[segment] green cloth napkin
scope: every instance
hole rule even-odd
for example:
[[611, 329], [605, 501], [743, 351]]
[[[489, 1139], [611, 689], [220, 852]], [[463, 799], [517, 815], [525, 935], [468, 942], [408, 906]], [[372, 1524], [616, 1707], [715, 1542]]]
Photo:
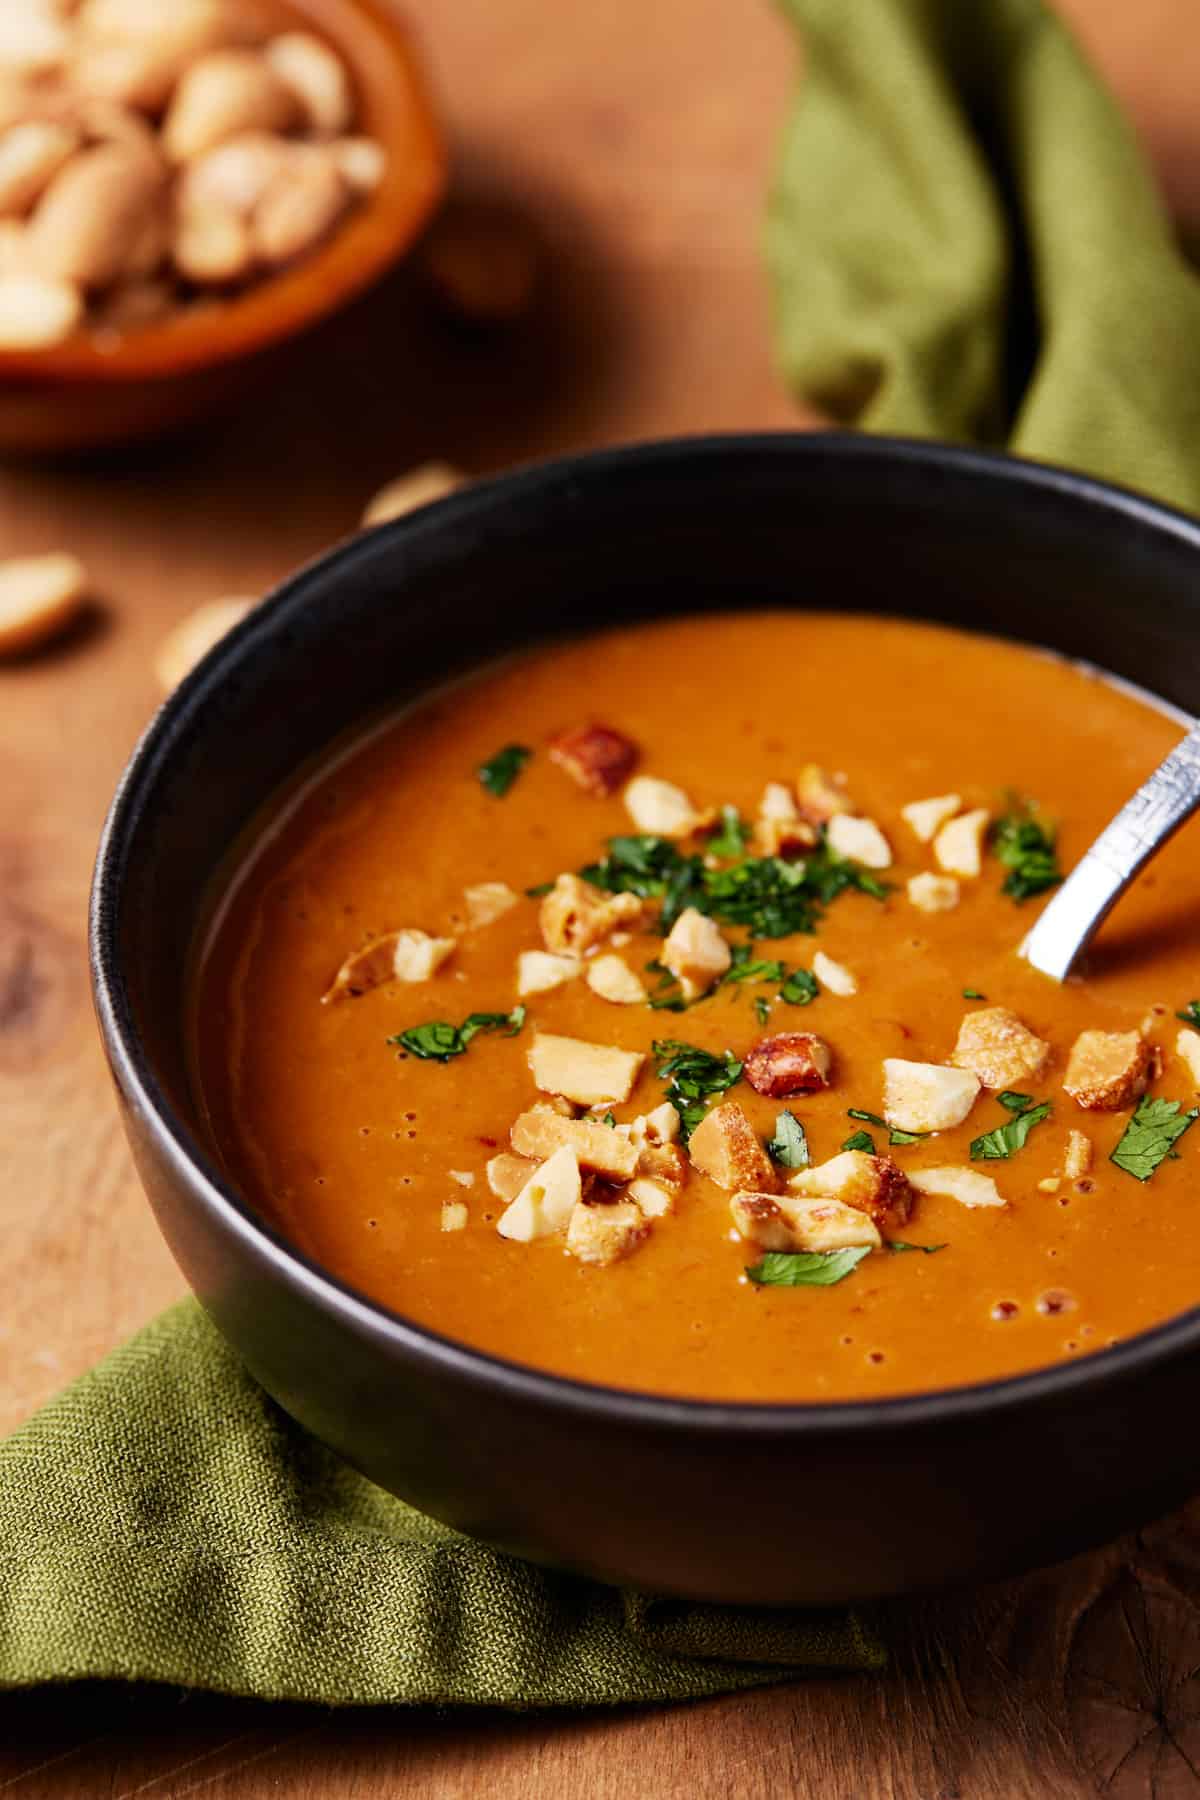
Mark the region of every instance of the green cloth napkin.
[[[330, 1703], [461, 1702], [528, 1707], [684, 1699], [777, 1680], [803, 1669], [878, 1670], [884, 1655], [870, 1628], [850, 1613], [802, 1614], [687, 1606], [537, 1569], [462, 1538], [380, 1492], [299, 1430], [254, 1385], [193, 1302], [170, 1311], [0, 1446], [0, 1687], [85, 1677], [150, 1679], [248, 1695]], [[1200, 297], [1178, 254], [1130, 132], [1062, 29], [1034, 0], [787, 0], [808, 47], [808, 74], [785, 143], [770, 210], [769, 243], [783, 365], [796, 388], [839, 418], [876, 429], [983, 441], [1094, 470], [1200, 510]]]
[[308, 1436], [257, 1388], [195, 1301], [173, 1307], [0, 1445], [0, 1687], [92, 1677], [150, 1680], [263, 1698], [349, 1704], [433, 1702], [542, 1707], [681, 1700], [777, 1681], [804, 1669], [874, 1670], [884, 1654], [871, 1629], [848, 1612], [798, 1614], [688, 1605], [616, 1590], [500, 1555], [392, 1499]]
[[780, 359], [791, 386], [838, 420], [878, 431], [1005, 445], [1017, 454], [1082, 468], [1200, 512], [1200, 284], [1181, 256], [1133, 132], [1060, 23], [1038, 0], [783, 0], [807, 45], [809, 75], [786, 135], [769, 211], [768, 244]]

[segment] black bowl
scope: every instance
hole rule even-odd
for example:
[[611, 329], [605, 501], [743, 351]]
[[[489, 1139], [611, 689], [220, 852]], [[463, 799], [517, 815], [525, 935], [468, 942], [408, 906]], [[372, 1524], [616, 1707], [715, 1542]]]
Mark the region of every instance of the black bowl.
[[1013, 1570], [1071, 1552], [1180, 1501], [1200, 1477], [1200, 1441], [1187, 1424], [1200, 1376], [1200, 1312], [1192, 1312], [1114, 1349], [1023, 1377], [909, 1398], [835, 1405], [728, 1405], [658, 1398], [556, 1378], [464, 1347], [376, 1305], [306, 1259], [255, 1213], [215, 1167], [199, 1131], [184, 1062], [182, 981], [199, 900], [221, 856], [254, 810], [316, 750], [375, 709], [399, 704], [455, 671], [540, 636], [659, 613], [749, 606], [842, 608], [934, 619], [1039, 643], [1099, 663], [1190, 711], [1200, 702], [1200, 527], [1166, 509], [1075, 475], [962, 450], [855, 437], [782, 435], [671, 443], [574, 458], [492, 481], [341, 546], [286, 585], [209, 656], [162, 709], [133, 757], [114, 802], [98, 856], [91, 939], [97, 1009], [138, 1168], [168, 1243], [207, 1310], [280, 1405], [374, 1480], [427, 1512], [513, 1552], [646, 1589], [724, 1602], [828, 1603]]

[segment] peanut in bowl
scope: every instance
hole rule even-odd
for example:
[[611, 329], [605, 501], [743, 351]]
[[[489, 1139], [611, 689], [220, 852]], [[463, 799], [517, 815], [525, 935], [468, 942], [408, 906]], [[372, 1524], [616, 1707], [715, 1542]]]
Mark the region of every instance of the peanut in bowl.
[[[146, 437], [179, 425], [220, 403], [277, 349], [344, 305], [403, 255], [427, 220], [445, 185], [445, 151], [406, 32], [383, 0], [273, 0], [261, 8], [230, 7], [238, 35], [254, 15], [249, 44], [214, 36], [215, 48], [188, 56], [141, 90], [117, 61], [132, 45], [105, 39], [111, 64], [79, 77], [89, 89], [135, 93], [140, 105], [70, 92], [72, 39], [39, 68], [6, 23], [0, 33], [0, 107], [6, 116], [64, 123], [73, 158], [58, 175], [72, 178], [41, 226], [41, 266], [30, 269], [22, 236], [33, 234], [53, 184], [0, 227], [0, 315], [6, 278], [14, 307], [55, 294], [68, 307], [78, 269], [80, 295], [59, 340], [23, 346], [19, 317], [6, 348], [0, 331], [0, 451], [54, 451]], [[286, 164], [276, 183], [275, 219], [260, 219], [250, 249], [227, 212], [218, 218], [225, 231], [209, 232], [212, 215], [187, 203], [205, 162], [228, 145], [259, 147]], [[273, 76], [266, 50], [313, 39], [326, 51], [326, 72], [341, 70], [348, 104], [337, 122], [282, 96], [287, 69]], [[128, 213], [138, 211], [137, 182], [128, 178], [140, 158], [161, 161], [155, 203], [166, 237], [146, 276], [130, 276], [129, 259], [99, 227], [97, 205], [110, 207], [118, 238], [130, 236]], [[141, 0], [93, 0], [65, 21], [76, 32], [92, 17], [154, 21], [156, 9]], [[229, 94], [224, 74], [249, 75], [250, 95], [233, 95], [235, 118], [210, 122]], [[188, 0], [201, 12], [219, 19], [225, 0]], [[80, 156], [90, 158], [91, 197], [77, 169]], [[217, 79], [205, 97], [203, 76], [215, 61]], [[157, 296], [139, 319], [137, 299]]]

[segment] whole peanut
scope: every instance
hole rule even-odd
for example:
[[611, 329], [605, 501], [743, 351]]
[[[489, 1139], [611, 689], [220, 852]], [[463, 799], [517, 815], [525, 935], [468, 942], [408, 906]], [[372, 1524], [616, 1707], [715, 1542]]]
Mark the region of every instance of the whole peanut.
[[184, 277], [201, 285], [223, 285], [243, 278], [252, 268], [254, 254], [249, 226], [244, 218], [229, 208], [209, 206], [183, 212], [177, 220], [172, 249], [173, 262]]
[[311, 249], [337, 222], [349, 202], [350, 190], [332, 159], [317, 148], [297, 146], [291, 164], [265, 192], [254, 214], [252, 232], [256, 253], [267, 265], [279, 266]]
[[163, 126], [163, 147], [170, 160], [181, 164], [243, 131], [285, 131], [297, 116], [294, 96], [259, 54], [241, 49], [211, 52], [193, 63], [179, 82]]
[[266, 45], [263, 54], [269, 65], [295, 98], [305, 123], [314, 132], [323, 136], [336, 136], [347, 131], [353, 119], [354, 101], [348, 72], [340, 57], [314, 34], [298, 31], [281, 34]]
[[29, 222], [27, 244], [30, 269], [44, 276], [88, 287], [102, 287], [125, 270], [145, 227], [147, 217], [160, 199], [165, 175], [161, 163], [126, 144], [109, 143], [81, 152], [62, 170], [44, 193]]
[[32, 205], [80, 146], [80, 134], [68, 125], [35, 119], [11, 126], [0, 138], [0, 215], [10, 216], [22, 214]]
[[67, 282], [51, 280], [39, 275], [13, 270], [0, 273], [0, 351], [26, 351], [50, 348], [66, 339], [82, 323], [83, 299], [79, 289]]
[[247, 132], [231, 139], [189, 161], [181, 172], [178, 192], [181, 209], [223, 207], [245, 216], [254, 209], [271, 183], [283, 172], [294, 152], [294, 146], [283, 138], [267, 132]]

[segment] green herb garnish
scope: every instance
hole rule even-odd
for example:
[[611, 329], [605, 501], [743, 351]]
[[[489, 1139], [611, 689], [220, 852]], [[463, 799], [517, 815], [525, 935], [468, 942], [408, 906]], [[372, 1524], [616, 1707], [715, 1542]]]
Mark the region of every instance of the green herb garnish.
[[1055, 832], [1030, 801], [1016, 806], [993, 824], [990, 834], [991, 849], [1008, 871], [1002, 891], [1018, 902], [1037, 895], [1061, 882], [1062, 874], [1057, 861]]
[[533, 753], [529, 747], [510, 743], [477, 768], [479, 781], [489, 793], [498, 798], [505, 797]]
[[1194, 999], [1187, 1002], [1185, 1009], [1176, 1013], [1176, 1018], [1200, 1030], [1200, 1000]]
[[656, 986], [649, 992], [648, 1003], [652, 1010], [665, 1010], [678, 1013], [687, 1010], [689, 1003], [684, 996], [681, 982], [665, 965], [655, 958], [645, 964], [646, 970], [657, 977]]
[[752, 1002], [757, 1021], [760, 1025], [764, 1025], [768, 1022], [770, 1014], [770, 1003], [765, 997], [759, 996]]
[[730, 967], [721, 979], [722, 984], [767, 981], [780, 981], [784, 979], [786, 964], [776, 959], [752, 959], [752, 944], [743, 944], [733, 947]]
[[890, 1125], [880, 1116], [864, 1110], [851, 1108], [847, 1112], [847, 1116], [889, 1132], [889, 1144], [900, 1146], [909, 1145], [922, 1141], [929, 1133], [912, 1132]]
[[779, 997], [789, 1004], [798, 1005], [807, 1005], [818, 996], [820, 989], [816, 978], [809, 970], [798, 969], [789, 974], [781, 987]]
[[657, 1062], [657, 1075], [669, 1083], [665, 1096], [680, 1117], [682, 1135], [685, 1143], [705, 1115], [708, 1100], [736, 1085], [742, 1074], [742, 1063], [729, 1050], [718, 1056], [681, 1040], [654, 1040], [652, 1050]]
[[1011, 1090], [1004, 1090], [997, 1095], [998, 1102], [1008, 1110], [1015, 1113], [1023, 1113], [1035, 1104], [1033, 1096]]
[[615, 1115], [610, 1111], [603, 1116], [602, 1123], [606, 1126], [615, 1129], [616, 1125]]
[[609, 892], [627, 891], [662, 901], [659, 926], [665, 935], [683, 910], [690, 906], [724, 923], [744, 926], [752, 937], [775, 938], [814, 931], [825, 907], [841, 893], [855, 889], [882, 900], [890, 890], [866, 869], [833, 855], [823, 843], [801, 863], [774, 857], [744, 857], [726, 867], [711, 870], [700, 855], [685, 855], [669, 840], [647, 835], [617, 837], [609, 840], [604, 857], [579, 871], [584, 879]]
[[744, 856], [749, 836], [736, 808], [731, 805], [723, 805], [720, 810], [720, 827], [709, 839], [707, 848], [710, 855], [724, 859], [736, 859]]
[[927, 1255], [934, 1254], [948, 1247], [946, 1243], [923, 1245], [900, 1240], [885, 1240], [886, 1248], [893, 1253], [920, 1252]]
[[987, 995], [977, 989], [969, 987], [965, 987], [961, 990], [963, 999], [984, 1001]]
[[[1023, 1147], [1032, 1129], [1049, 1117], [1052, 1109], [1049, 1101], [1034, 1105], [1030, 1096], [1009, 1093], [999, 1096], [1000, 1100], [1015, 1115], [1008, 1121], [972, 1141], [969, 1153], [971, 1158], [976, 1160], [1009, 1158]], [[1023, 1102], [1019, 1107], [1014, 1107], [1013, 1101]]]
[[871, 1155], [876, 1153], [875, 1143], [871, 1136], [865, 1131], [860, 1130], [849, 1137], [844, 1141], [841, 1147], [842, 1151], [861, 1151]]
[[765, 1254], [757, 1265], [745, 1268], [747, 1276], [754, 1285], [791, 1287], [832, 1285], [847, 1277], [869, 1252], [869, 1247], [863, 1246], [828, 1252], [770, 1252]]
[[1200, 1108], [1192, 1108], [1184, 1114], [1180, 1102], [1143, 1096], [1110, 1157], [1114, 1164], [1140, 1181], [1148, 1180], [1163, 1160], [1176, 1155], [1174, 1145], [1200, 1114]]
[[399, 1034], [388, 1038], [387, 1042], [418, 1058], [446, 1063], [465, 1052], [474, 1037], [480, 1033], [501, 1032], [507, 1036], [516, 1036], [524, 1025], [527, 1008], [520, 1003], [509, 1013], [472, 1013], [460, 1026], [438, 1021], [410, 1028]]
[[546, 881], [524, 889], [525, 896], [531, 898], [542, 898], [553, 890], [556, 882]]
[[800, 1169], [808, 1167], [811, 1159], [806, 1134], [803, 1126], [790, 1110], [784, 1110], [778, 1114], [775, 1125], [775, 1133], [766, 1146], [769, 1156], [783, 1167], [791, 1169]]

